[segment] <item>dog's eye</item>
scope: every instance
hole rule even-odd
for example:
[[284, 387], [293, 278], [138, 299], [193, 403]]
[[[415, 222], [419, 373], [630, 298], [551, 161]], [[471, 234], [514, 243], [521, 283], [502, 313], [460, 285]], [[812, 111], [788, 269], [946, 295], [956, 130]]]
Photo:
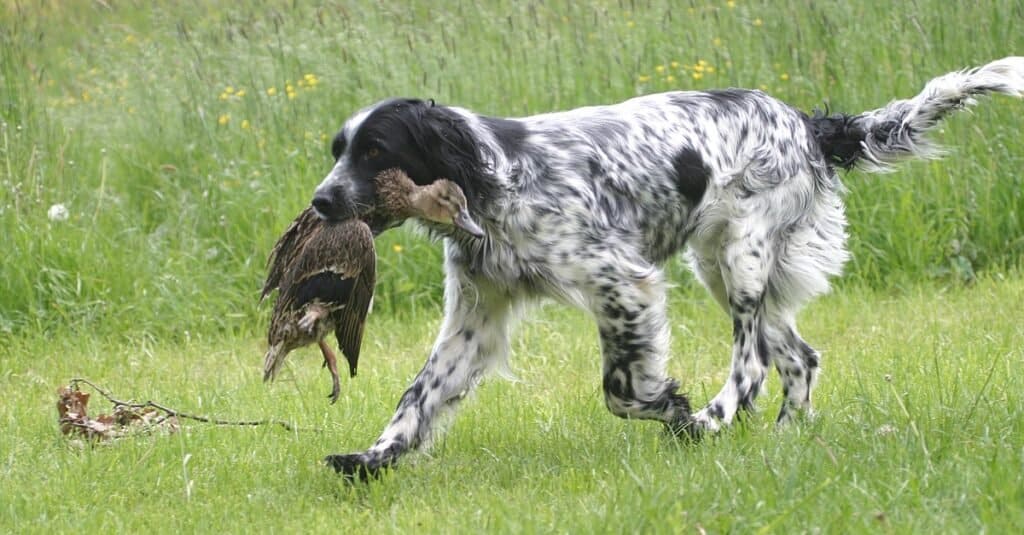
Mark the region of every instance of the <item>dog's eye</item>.
[[377, 157], [379, 154], [379, 149], [376, 147], [372, 147], [367, 150], [367, 151], [364, 156], [365, 159], [369, 159]]

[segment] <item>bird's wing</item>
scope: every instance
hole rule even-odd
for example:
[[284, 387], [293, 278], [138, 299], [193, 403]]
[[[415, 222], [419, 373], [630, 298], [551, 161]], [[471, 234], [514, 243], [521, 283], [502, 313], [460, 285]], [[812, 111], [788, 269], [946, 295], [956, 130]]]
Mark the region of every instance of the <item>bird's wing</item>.
[[364, 257], [365, 261], [352, 289], [349, 300], [345, 307], [336, 312], [337, 317], [335, 333], [339, 346], [350, 366], [350, 375], [355, 376], [366, 318], [374, 292], [376, 261], [371, 234], [369, 244], [369, 254]]
[[308, 207], [297, 216], [276, 243], [267, 260], [268, 273], [262, 290], [260, 300], [264, 299], [275, 289], [279, 288], [290, 267], [307, 249], [307, 243], [316, 236], [318, 229], [323, 223], [312, 208]]
[[[371, 231], [365, 223], [356, 219], [339, 222], [323, 222], [312, 235], [301, 244], [301, 248], [287, 266], [279, 282], [282, 292], [288, 286], [294, 285], [326, 273], [341, 279], [355, 279], [360, 273], [368, 258], [372, 259], [374, 255]], [[340, 302], [348, 302], [347, 297]]]

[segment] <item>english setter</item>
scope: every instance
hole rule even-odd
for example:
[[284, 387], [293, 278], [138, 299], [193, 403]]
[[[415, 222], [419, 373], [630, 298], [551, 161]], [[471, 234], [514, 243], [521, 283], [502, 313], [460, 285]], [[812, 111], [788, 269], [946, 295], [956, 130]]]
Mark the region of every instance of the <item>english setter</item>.
[[[1024, 57], [1012, 57], [935, 78], [916, 97], [857, 115], [802, 112], [759, 91], [738, 89], [652, 94], [609, 105], [510, 119], [490, 117], [428, 101], [390, 98], [349, 117], [332, 143], [335, 165], [316, 190], [311, 204], [324, 219], [347, 219], [374, 205], [373, 177], [382, 170], [399, 167], [421, 185], [447, 176], [465, 190], [472, 214], [487, 233], [481, 240], [449, 226], [426, 224], [430, 231], [445, 238], [445, 318], [432, 352], [377, 441], [365, 452], [327, 457], [328, 464], [349, 477], [368, 478], [430, 440], [442, 413], [450, 412], [487, 372], [507, 364], [510, 328], [526, 303], [538, 297], [549, 296], [588, 310], [597, 320], [603, 355], [603, 393], [608, 410], [619, 417], [662, 421], [672, 433], [695, 437], [730, 424], [739, 409], [751, 409], [772, 363], [779, 372], [784, 396], [778, 423], [809, 411], [821, 355], [798, 334], [794, 316], [809, 299], [826, 291], [848, 258], [841, 182], [835, 168], [881, 171], [906, 158], [934, 157], [940, 152], [924, 135], [950, 112], [974, 104], [974, 97], [992, 93], [1024, 96]], [[722, 390], [696, 413], [665, 369], [669, 343], [663, 262], [684, 247], [694, 273], [733, 320], [732, 370]], [[387, 227], [387, 222], [377, 221], [377, 232]]]

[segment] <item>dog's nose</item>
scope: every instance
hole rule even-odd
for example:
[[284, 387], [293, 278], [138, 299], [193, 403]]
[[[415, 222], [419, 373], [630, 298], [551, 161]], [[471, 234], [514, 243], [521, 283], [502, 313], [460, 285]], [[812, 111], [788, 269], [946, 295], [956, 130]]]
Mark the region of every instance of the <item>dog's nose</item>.
[[335, 215], [334, 213], [334, 204], [331, 197], [325, 194], [316, 194], [312, 200], [312, 205], [315, 209], [322, 217], [329, 218]]

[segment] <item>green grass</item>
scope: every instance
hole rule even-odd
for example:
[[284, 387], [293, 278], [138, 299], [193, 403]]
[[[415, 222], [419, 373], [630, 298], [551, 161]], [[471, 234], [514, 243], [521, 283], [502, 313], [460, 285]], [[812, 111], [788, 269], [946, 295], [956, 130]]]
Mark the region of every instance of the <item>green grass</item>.
[[[914, 94], [933, 76], [1022, 51], [1020, 2], [815, 2], [639, 2], [547, 3], [493, 2], [404, 3], [368, 9], [359, 2], [333, 2], [321, 8], [286, 1], [177, 3], [36, 2], [3, 2], [0, 24], [0, 225], [7, 251], [0, 269], [0, 332], [76, 329], [120, 334], [140, 330], [166, 337], [187, 329], [241, 334], [262, 313], [249, 298], [259, 286], [265, 255], [278, 234], [305, 204], [330, 165], [327, 141], [351, 112], [388, 95], [430, 97], [496, 115], [519, 115], [614, 101], [653, 91], [737, 86], [762, 88], [805, 110], [828, 103], [835, 109], [857, 112]], [[1018, 133], [1023, 103], [999, 97], [949, 121], [936, 136], [955, 151], [940, 162], [910, 164], [889, 177], [852, 173], [846, 177], [854, 259], [845, 282], [882, 288], [917, 280], [968, 281], [980, 270], [1019, 266], [1024, 255], [1024, 141]], [[441, 300], [438, 248], [402, 230], [383, 235], [378, 306], [388, 314], [417, 316]], [[63, 224], [46, 220], [49, 206], [63, 202], [72, 216]]]
[[[1024, 298], [1024, 277], [985, 278], [969, 289], [946, 289], [929, 283], [889, 295], [853, 289], [820, 300], [803, 315], [803, 333], [824, 352], [824, 373], [815, 397], [819, 418], [779, 431], [772, 424], [781, 399], [777, 377], [770, 378], [761, 411], [717, 437], [691, 447], [666, 438], [657, 424], [617, 420], [602, 407], [597, 334], [584, 314], [549, 306], [520, 328], [514, 346], [513, 369], [520, 381], [487, 380], [466, 404], [445, 438], [429, 454], [413, 456], [374, 485], [346, 485], [317, 461], [326, 454], [368, 447], [425, 356], [437, 325], [436, 319], [412, 324], [374, 315], [359, 377], [343, 382], [343, 395], [334, 407], [326, 402], [329, 380], [313, 350], [298, 352], [280, 381], [267, 388], [259, 381], [259, 340], [211, 337], [172, 343], [142, 339], [127, 343], [109, 339], [21, 338], [4, 348], [0, 388], [6, 399], [0, 410], [0, 529], [29, 532], [108, 531], [425, 532], [694, 532], [699, 525], [712, 532], [927, 532], [1013, 532], [1024, 520], [1024, 382], [1019, 372], [1024, 356], [1019, 304]], [[218, 428], [189, 422], [181, 434], [136, 437], [85, 449], [69, 446], [56, 429], [55, 387], [75, 375], [87, 375], [123, 397], [151, 398], [177, 408], [227, 417], [279, 417], [323, 432], [288, 432], [278, 428]], [[694, 291], [673, 293], [673, 359], [669, 367], [698, 401], [705, 401], [725, 380], [730, 323], [709, 299]], [[94, 398], [93, 409], [110, 409]]]
[[[268, 390], [258, 381], [267, 307], [256, 304], [266, 253], [330, 166], [326, 141], [352, 111], [388, 95], [416, 96], [511, 116], [617, 101], [650, 91], [758, 86], [804, 110], [825, 104], [854, 113], [916, 93], [931, 76], [1024, 51], [1024, 3], [1009, 0], [986, 2], [786, 1], [402, 2], [375, 6], [342, 0], [318, 7], [299, 2], [78, 2], [0, 1], [0, 387], [7, 397], [0, 407], [0, 531], [418, 531], [754, 531], [1007, 532], [1024, 524], [1020, 305], [1024, 292], [1024, 139], [1019, 135], [1024, 102], [998, 97], [948, 121], [936, 135], [953, 153], [943, 161], [908, 164], [892, 175], [845, 174], [853, 260], [837, 291], [802, 314], [803, 335], [827, 353], [817, 402], [822, 418], [779, 433], [770, 425], [779, 403], [777, 383], [761, 404], [765, 412], [699, 447], [685, 447], [665, 439], [655, 425], [615, 420], [601, 404], [597, 333], [581, 314], [550, 306], [520, 329], [514, 366], [522, 382], [486, 382], [439, 446], [370, 488], [345, 486], [316, 462], [325, 454], [369, 446], [425, 356], [440, 320], [440, 248], [404, 228], [379, 237], [379, 284], [360, 378], [348, 382], [336, 407], [324, 402], [330, 384], [310, 350], [296, 355], [289, 374]], [[230, 417], [276, 417], [324, 429], [320, 434], [192, 425], [179, 435], [139, 437], [79, 451], [57, 433], [54, 390], [76, 374], [95, 379], [125, 397], [151, 398], [181, 409]], [[673, 261], [673, 372], [701, 403], [726, 379], [729, 323]], [[49, 221], [46, 211], [60, 202], [70, 210], [68, 221]]]

